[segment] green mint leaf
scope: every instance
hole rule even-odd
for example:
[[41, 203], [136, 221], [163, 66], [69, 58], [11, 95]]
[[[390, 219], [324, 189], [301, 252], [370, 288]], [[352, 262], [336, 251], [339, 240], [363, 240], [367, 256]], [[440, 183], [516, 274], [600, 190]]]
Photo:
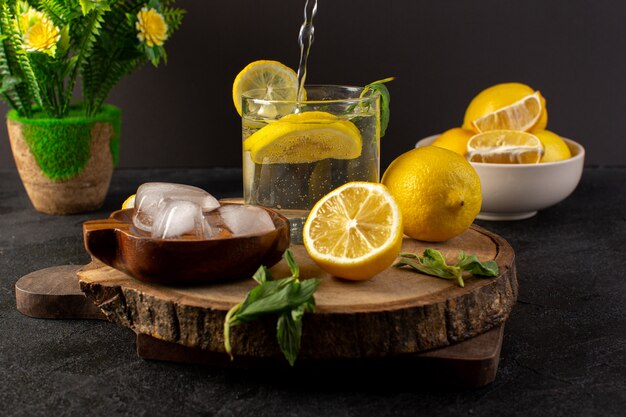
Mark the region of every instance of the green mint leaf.
[[302, 330], [302, 319], [305, 312], [313, 312], [315, 308], [315, 299], [313, 295], [322, 281], [318, 279], [310, 279], [299, 281], [299, 268], [290, 250], [283, 255], [293, 275], [276, 281], [269, 269], [263, 265], [254, 274], [253, 279], [259, 284], [248, 293], [244, 301], [231, 308], [226, 315], [223, 330], [225, 350], [232, 360], [233, 356], [230, 341], [230, 328], [242, 323], [248, 323], [268, 314], [278, 314], [277, 331], [277, 340], [280, 348], [288, 362], [293, 366], [300, 349]]
[[293, 277], [297, 279], [299, 278], [299, 268], [291, 250], [287, 249], [284, 254], [283, 257], [286, 261], [288, 265]]
[[390, 117], [390, 93], [388, 89], [385, 85], [385, 83], [392, 81], [395, 77], [391, 77], [380, 80], [378, 80], [367, 85], [365, 87], [361, 95], [361, 97], [365, 96], [372, 91], [377, 91], [380, 95], [381, 130], [380, 135], [381, 139], [385, 134], [389, 123]]
[[[400, 268], [405, 266], [417, 271], [425, 274], [447, 279], [456, 279], [459, 286], [464, 287], [463, 274], [464, 270], [475, 276], [492, 277], [499, 275], [499, 269], [497, 263], [493, 260], [481, 262], [476, 255], [467, 256], [462, 250], [459, 254], [459, 261], [453, 266], [447, 264], [442, 253], [433, 249], [426, 249], [421, 257], [415, 254], [409, 253], [400, 253], [401, 260], [393, 266]], [[409, 259], [417, 260], [417, 262], [413, 262]]]
[[277, 323], [277, 340], [281, 351], [291, 366], [293, 366], [301, 348], [302, 324], [302, 319], [304, 312], [304, 304], [289, 312], [281, 314]]
[[423, 264], [418, 259], [418, 262], [413, 262], [407, 259], [401, 259], [393, 266], [399, 268], [406, 266], [416, 271], [429, 275], [435, 276], [440, 278], [458, 280], [458, 275], [457, 271], [460, 272], [460, 269], [453, 267], [436, 265], [427, 263]]
[[424, 263], [431, 265], [438, 266], [444, 265], [442, 266], [447, 266], [446, 260], [442, 253], [436, 250], [432, 249], [425, 249], [423, 256], [420, 260]]
[[[459, 287], [464, 287], [464, 282], [462, 276], [462, 271], [460, 267], [447, 265], [444, 257], [439, 251], [431, 249], [426, 249], [422, 257], [412, 254], [408, 256], [404, 253], [400, 255], [401, 257], [400, 261], [393, 266], [400, 268], [406, 266], [416, 271], [429, 275], [445, 279], [456, 280]], [[408, 259], [416, 259], [418, 262], [412, 262]]]
[[266, 267], [262, 265], [258, 269], [253, 276], [253, 279], [259, 283], [260, 284], [262, 284], [268, 281], [274, 281], [275, 279], [272, 274], [269, 268]]
[[[320, 281], [316, 279], [312, 279], [306, 280], [301, 283], [292, 278], [275, 281], [269, 281], [253, 289], [250, 294], [261, 287], [268, 287], [258, 291], [253, 300], [248, 303], [244, 302], [236, 314], [235, 313], [230, 321], [243, 322], [249, 322], [254, 320], [265, 314], [277, 313], [279, 314], [293, 309], [306, 302], [310, 299], [317, 288]], [[277, 285], [283, 281], [289, 281], [284, 286]]]
[[472, 274], [476, 276], [482, 276], [491, 277], [499, 275], [499, 268], [497, 264], [494, 260], [487, 261], [485, 262], [481, 262], [476, 255], [466, 256], [462, 251], [459, 256], [459, 262], [455, 265], [463, 270], [468, 271]]

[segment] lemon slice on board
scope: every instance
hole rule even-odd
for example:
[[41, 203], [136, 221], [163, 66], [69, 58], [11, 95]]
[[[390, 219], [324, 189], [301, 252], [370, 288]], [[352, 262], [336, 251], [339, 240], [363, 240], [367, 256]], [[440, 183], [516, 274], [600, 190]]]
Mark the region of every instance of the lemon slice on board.
[[538, 91], [511, 104], [477, 119], [471, 122], [476, 131], [481, 132], [493, 130], [518, 130], [525, 131], [529, 130], [536, 125], [542, 114], [543, 108], [541, 100], [541, 96]]
[[370, 278], [392, 265], [399, 253], [402, 245], [403, 230], [401, 213], [395, 201], [385, 186], [377, 183], [361, 182], [350, 182], [332, 191], [320, 199], [310, 212], [303, 229], [303, 240], [306, 250], [314, 261], [324, 270], [338, 277], [354, 280], [362, 280]]
[[515, 164], [534, 163], [538, 163], [542, 158], [544, 151], [543, 145], [537, 136], [526, 132], [513, 130], [494, 130], [477, 134], [470, 139], [467, 146], [468, 150], [467, 159], [472, 162], [501, 163]]
[[254, 90], [255, 92], [255, 98], [271, 100], [283, 100], [292, 101], [296, 100], [298, 84], [297, 75], [292, 69], [277, 61], [265, 60], [260, 60], [248, 64], [236, 77], [233, 84], [232, 94], [235, 107], [240, 116], [242, 115], [242, 94]]
[[342, 120], [330, 113], [315, 111], [294, 114], [290, 114], [260, 129], [245, 140], [243, 146], [245, 151], [250, 151], [251, 160], [256, 163], [309, 163], [329, 158], [340, 159], [353, 159], [360, 156], [362, 147], [362, 139], [359, 129], [351, 122], [347, 120]]

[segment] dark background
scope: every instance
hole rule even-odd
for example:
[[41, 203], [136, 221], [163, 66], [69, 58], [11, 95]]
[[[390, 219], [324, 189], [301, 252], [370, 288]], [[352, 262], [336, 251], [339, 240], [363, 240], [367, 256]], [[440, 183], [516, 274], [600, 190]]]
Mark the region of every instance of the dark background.
[[[316, 35], [309, 62], [308, 82], [361, 85], [392, 75], [398, 78], [389, 86], [392, 94], [391, 123], [382, 143], [382, 169], [399, 154], [411, 148], [418, 139], [460, 125], [468, 102], [481, 90], [497, 82], [520, 81], [540, 90], [547, 100], [550, 130], [583, 143], [587, 150], [587, 165], [623, 165], [626, 98], [626, 3], [622, 0], [481, 0], [379, 1], [320, 0], [315, 25]], [[299, 57], [297, 38], [305, 0], [237, 1], [180, 0], [178, 4], [188, 10], [182, 29], [166, 43], [170, 62], [157, 69], [147, 66], [125, 79], [113, 92], [109, 101], [123, 108], [123, 124], [120, 167], [240, 167], [240, 120], [231, 102], [232, 79], [249, 62], [259, 59], [275, 59], [295, 68]], [[5, 129], [0, 129], [0, 168], [15, 167]]]

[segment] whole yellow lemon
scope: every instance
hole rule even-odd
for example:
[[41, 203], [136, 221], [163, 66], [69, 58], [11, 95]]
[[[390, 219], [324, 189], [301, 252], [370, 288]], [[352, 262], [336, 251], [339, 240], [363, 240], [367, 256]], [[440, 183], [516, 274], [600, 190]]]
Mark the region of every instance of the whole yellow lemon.
[[571, 151], [563, 139], [555, 133], [547, 130], [541, 130], [543, 131], [534, 132], [534, 135], [538, 137], [544, 148], [544, 154], [540, 161], [541, 162], [554, 162], [567, 159], [571, 157]]
[[[470, 103], [466, 111], [462, 127], [469, 130], [473, 130], [472, 121], [510, 105], [535, 92], [530, 86], [519, 83], [502, 83], [490, 87], [480, 92]], [[545, 98], [541, 95], [540, 100], [542, 104], [542, 111], [541, 115], [530, 131], [544, 130], [547, 125], [548, 118]]]
[[435, 242], [448, 240], [462, 233], [470, 227], [481, 207], [482, 199], [480, 181], [479, 177], [468, 161], [456, 152], [434, 146], [426, 146], [411, 150], [401, 155], [392, 162], [383, 175], [382, 182], [388, 189], [399, 206], [403, 218], [404, 234], [419, 240]]
[[473, 131], [457, 127], [447, 130], [434, 140], [432, 145], [451, 150], [462, 155], [466, 155], [467, 151], [467, 144], [470, 138], [475, 134]]

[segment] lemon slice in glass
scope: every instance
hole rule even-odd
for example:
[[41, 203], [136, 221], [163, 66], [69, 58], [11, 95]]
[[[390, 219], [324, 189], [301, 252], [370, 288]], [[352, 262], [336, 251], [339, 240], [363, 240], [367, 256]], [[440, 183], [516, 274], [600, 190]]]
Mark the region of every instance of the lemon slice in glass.
[[469, 161], [474, 162], [519, 164], [528, 163], [538, 163], [542, 158], [544, 151], [543, 145], [537, 136], [526, 132], [513, 130], [494, 130], [477, 134], [469, 140], [467, 146], [468, 152], [467, 157]]
[[324, 270], [338, 277], [354, 280], [362, 280], [370, 278], [392, 265], [399, 253], [402, 245], [403, 230], [401, 213], [395, 201], [385, 186], [377, 183], [361, 182], [350, 182], [332, 191], [320, 199], [310, 212], [303, 229], [303, 240], [306, 250], [314, 261]]
[[309, 112], [290, 114], [262, 128], [246, 139], [243, 144], [244, 150], [249, 151], [252, 161], [259, 164], [284, 163], [309, 163], [329, 158], [340, 159], [354, 159], [361, 155], [362, 139], [359, 129], [350, 121], [340, 119], [336, 116], [326, 112], [313, 111]]
[[242, 113], [242, 94], [254, 90], [256, 98], [268, 100], [274, 100], [295, 101], [297, 97], [297, 89], [298, 85], [297, 74], [292, 69], [277, 61], [265, 60], [260, 60], [248, 64], [236, 77], [234, 81], [232, 91], [233, 101], [237, 111], [241, 117]]

